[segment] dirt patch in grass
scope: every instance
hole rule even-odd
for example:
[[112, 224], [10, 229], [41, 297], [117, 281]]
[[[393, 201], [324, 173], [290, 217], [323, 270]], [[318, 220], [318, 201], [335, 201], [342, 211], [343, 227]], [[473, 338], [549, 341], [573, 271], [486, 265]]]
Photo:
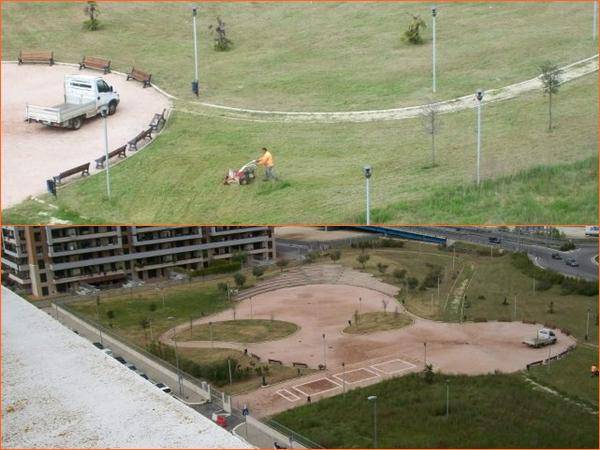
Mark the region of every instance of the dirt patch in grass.
[[350, 334], [367, 334], [375, 332], [401, 328], [409, 325], [413, 323], [413, 320], [406, 314], [391, 312], [371, 312], [358, 315], [358, 321], [354, 320], [352, 324], [344, 328], [343, 332]]
[[253, 343], [280, 339], [290, 335], [297, 331], [299, 327], [294, 323], [276, 320], [252, 319], [244, 319], [242, 320], [235, 320], [215, 322], [211, 325], [206, 323], [194, 326], [191, 333], [187, 331], [182, 332], [177, 335], [178, 340], [189, 341], [207, 341], [211, 340], [215, 341]]

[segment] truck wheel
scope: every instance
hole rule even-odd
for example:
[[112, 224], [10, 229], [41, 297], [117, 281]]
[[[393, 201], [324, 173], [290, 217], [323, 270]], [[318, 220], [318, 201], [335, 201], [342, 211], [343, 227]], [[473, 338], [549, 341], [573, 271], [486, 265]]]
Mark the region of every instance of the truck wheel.
[[117, 103], [113, 101], [114, 102], [110, 102], [108, 106], [108, 113], [109, 115], [113, 115], [116, 111], [117, 107]]
[[77, 130], [80, 129], [83, 123], [83, 119], [82, 117], [78, 117], [71, 120], [71, 126], [73, 130]]

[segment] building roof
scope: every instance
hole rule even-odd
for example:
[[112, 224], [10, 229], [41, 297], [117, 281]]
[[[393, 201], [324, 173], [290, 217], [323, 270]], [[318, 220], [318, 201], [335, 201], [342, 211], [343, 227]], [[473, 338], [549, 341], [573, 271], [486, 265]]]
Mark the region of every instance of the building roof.
[[248, 444], [220, 427], [207, 418], [161, 391], [112, 358], [99, 351], [87, 341], [3, 286], [2, 289], [2, 447], [105, 447], [185, 448], [189, 447], [249, 448]]

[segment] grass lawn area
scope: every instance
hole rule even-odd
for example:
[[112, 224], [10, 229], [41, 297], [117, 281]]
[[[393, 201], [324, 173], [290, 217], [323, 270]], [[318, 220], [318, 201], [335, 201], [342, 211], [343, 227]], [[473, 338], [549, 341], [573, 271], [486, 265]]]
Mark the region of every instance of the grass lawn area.
[[[371, 395], [377, 395], [379, 448], [530, 448], [598, 448], [598, 418], [578, 407], [546, 393], [534, 390], [519, 375], [449, 376], [436, 375], [433, 384], [428, 384], [419, 374], [410, 375], [386, 381], [284, 412], [273, 418], [279, 422], [327, 448], [371, 448], [373, 444], [372, 407], [366, 399]], [[446, 378], [450, 383], [450, 416], [445, 418]]]
[[576, 400], [580, 400], [588, 403], [598, 410], [598, 378], [592, 378], [590, 375], [590, 369], [592, 364], [598, 365], [598, 349], [583, 345], [578, 345], [575, 350], [570, 353], [568, 357], [554, 362], [548, 366], [538, 366], [531, 368], [528, 374], [530, 377], [541, 384], [548, 386], [565, 395]]
[[[257, 109], [304, 110], [341, 110], [386, 108], [421, 103], [431, 93], [431, 16], [429, 3], [309, 3], [215, 3], [200, 4], [198, 18], [201, 100], [225, 105]], [[438, 97], [449, 98], [473, 92], [480, 87], [491, 89], [537, 76], [537, 65], [547, 59], [562, 65], [597, 53], [591, 34], [591, 5], [586, 2], [554, 3], [471, 3], [438, 5], [437, 37], [438, 71]], [[116, 70], [126, 71], [133, 65], [152, 72], [154, 82], [176, 95], [191, 101], [190, 83], [194, 74], [191, 35], [191, 12], [188, 4], [166, 3], [104, 3], [100, 5], [102, 28], [94, 32], [84, 32], [82, 6], [77, 3], [29, 3], [5, 2], [2, 6], [4, 59], [16, 59], [20, 49], [52, 49], [59, 61], [78, 62], [84, 54], [110, 58]], [[401, 42], [402, 33], [407, 29], [411, 14], [420, 14], [427, 22], [424, 44], [415, 46]], [[213, 51], [213, 36], [207, 26], [216, 24], [217, 15], [224, 20], [229, 38], [235, 43], [230, 52]]]
[[[132, 296], [126, 295], [101, 300], [98, 310], [100, 322], [125, 338], [141, 346], [145, 346], [149, 340], [158, 338], [158, 336], [179, 323], [218, 312], [230, 306], [225, 295], [216, 288], [217, 281], [164, 288], [165, 303], [163, 307], [161, 294], [155, 291], [136, 293]], [[89, 301], [70, 304], [69, 308], [96, 321], [96, 303], [94, 299]], [[144, 330], [141, 323], [148, 319], [152, 325]], [[114, 319], [109, 319], [107, 311], [113, 311]]]
[[[358, 314], [358, 323], [356, 320], [356, 316], [351, 326], [344, 328], [343, 332], [350, 334], [367, 334], [375, 332], [402, 328], [412, 323], [412, 319], [408, 316], [400, 313], [396, 314], [393, 312], [369, 312], [369, 313]], [[394, 305], [390, 305], [390, 309], [394, 309]]]
[[[58, 209], [30, 200], [3, 211], [4, 223], [38, 223], [53, 217], [80, 223], [254, 223], [356, 223], [364, 218], [364, 181], [360, 168], [369, 162], [374, 170], [371, 187], [374, 222], [429, 223], [439, 220], [448, 223], [504, 223], [593, 223], [597, 217], [597, 76], [589, 76], [563, 86], [555, 101], [554, 111], [557, 127], [552, 133], [546, 131], [546, 99], [539, 93], [485, 106], [481, 174], [486, 181], [479, 190], [473, 186], [476, 163], [475, 111], [469, 110], [441, 116], [442, 128], [437, 137], [437, 167], [430, 168], [429, 143], [420, 119], [360, 124], [317, 124], [240, 122], [176, 112], [162, 134], [145, 150], [111, 168], [112, 201], [105, 199], [105, 176], [92, 176], [59, 189], [57, 200], [44, 194], [41, 199], [55, 205]], [[257, 182], [247, 186], [224, 186], [221, 181], [227, 169], [236, 167], [257, 156], [259, 147], [272, 147], [281, 182]]]
[[[233, 359], [237, 361], [243, 369], [245, 367], [250, 367], [254, 368], [259, 366], [251, 358], [236, 350], [219, 348], [199, 348], [195, 349], [180, 347], [179, 352], [184, 357], [200, 364], [209, 364], [229, 359]], [[314, 369], [299, 369], [286, 366], [272, 365], [261, 365], [267, 369], [265, 375], [267, 383], [272, 384], [314, 372]], [[229, 394], [237, 394], [254, 390], [260, 388], [263, 378], [254, 371], [250, 378], [221, 386], [218, 388]]]
[[[366, 265], [365, 270], [384, 281], [402, 288], [399, 297], [409, 311], [423, 317], [453, 322], [460, 321], [462, 311], [467, 316], [467, 320], [514, 320], [514, 296], [517, 296], [517, 320], [530, 320], [569, 330], [579, 341], [584, 339], [587, 309], [591, 308], [593, 320], [598, 312], [597, 298], [571, 294], [563, 295], [559, 287], [555, 286], [547, 290], [533, 292], [533, 280], [512, 265], [509, 253], [499, 256], [489, 257], [488, 248], [484, 247], [481, 255], [474, 251], [467, 253], [457, 252], [453, 271], [452, 252], [439, 250], [435, 245], [407, 241], [404, 248], [379, 248], [366, 250], [370, 258]], [[417, 287], [411, 291], [393, 274], [397, 270], [406, 270], [405, 278], [414, 277], [421, 283], [432, 267], [441, 267], [440, 295], [436, 286], [422, 290]], [[362, 251], [358, 249], [343, 249], [340, 263], [361, 270], [356, 258]], [[596, 342], [598, 334], [598, 326], [590, 326], [590, 342]], [[378, 263], [389, 266], [383, 274], [377, 268]], [[467, 295], [467, 302], [462, 306], [463, 295]], [[553, 302], [553, 313], [549, 312], [550, 302]], [[508, 305], [502, 304], [506, 296]]]
[[187, 331], [182, 332], [177, 335], [177, 339], [183, 341], [208, 341], [212, 338], [215, 341], [231, 342], [252, 343], [281, 339], [292, 334], [298, 330], [298, 326], [294, 323], [276, 320], [256, 319], [244, 319], [215, 322], [212, 323], [212, 334], [211, 331], [211, 325], [207, 324], [193, 325], [191, 334]]

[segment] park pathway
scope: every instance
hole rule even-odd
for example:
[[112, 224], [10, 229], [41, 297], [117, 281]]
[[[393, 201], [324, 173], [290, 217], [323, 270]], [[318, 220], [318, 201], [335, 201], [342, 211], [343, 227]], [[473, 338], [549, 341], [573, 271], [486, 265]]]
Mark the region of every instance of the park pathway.
[[[259, 122], [334, 123], [346, 122], [353, 123], [382, 121], [399, 120], [420, 117], [431, 105], [423, 105], [390, 109], [377, 110], [326, 112], [301, 112], [257, 110], [231, 107], [204, 102], [188, 102], [189, 107], [178, 105], [177, 110], [187, 113], [206, 116], [218, 116], [232, 119]], [[492, 103], [511, 99], [523, 94], [542, 89], [542, 83], [539, 76], [525, 81], [500, 88], [486, 91], [482, 104]], [[598, 54], [594, 56], [562, 67], [562, 83], [569, 82], [598, 71]], [[477, 103], [474, 93], [457, 98], [438, 102], [433, 104], [439, 113], [446, 113], [475, 108]]]

